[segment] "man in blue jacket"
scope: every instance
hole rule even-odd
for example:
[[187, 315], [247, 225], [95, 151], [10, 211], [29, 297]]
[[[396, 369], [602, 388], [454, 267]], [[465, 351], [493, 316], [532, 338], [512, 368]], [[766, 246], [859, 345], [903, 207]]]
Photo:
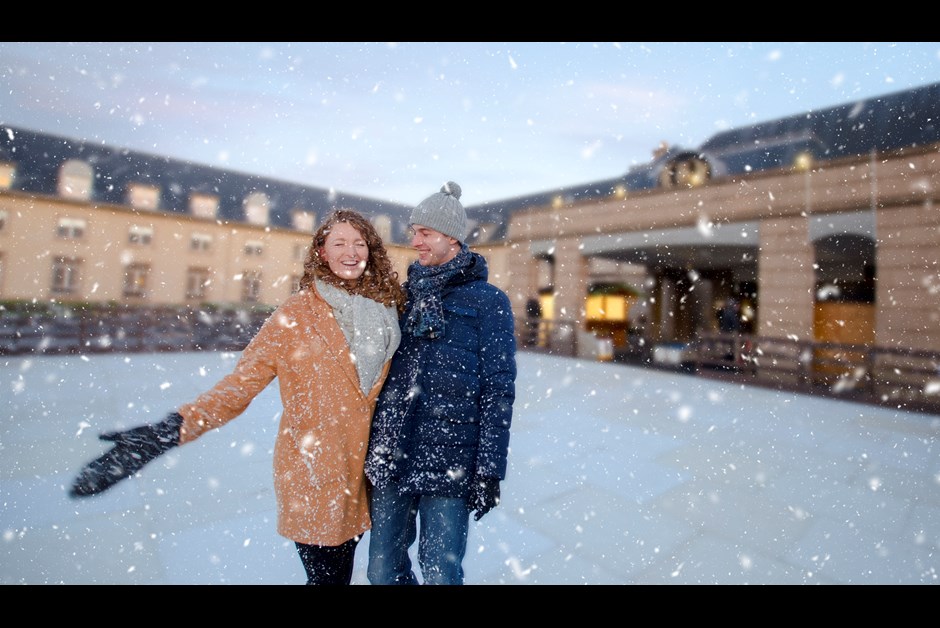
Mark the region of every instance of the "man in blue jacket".
[[461, 188], [452, 181], [416, 206], [410, 215], [412, 244], [419, 258], [409, 266], [405, 286], [409, 300], [400, 318], [402, 339], [375, 409], [365, 472], [372, 483], [370, 506], [371, 522], [368, 575], [371, 584], [418, 584], [409, 555], [420, 522], [418, 557], [424, 584], [462, 584], [470, 512], [477, 521], [500, 501], [500, 481], [505, 478], [516, 374], [514, 322], [508, 295], [489, 283], [486, 260], [466, 246], [467, 216], [460, 202]]

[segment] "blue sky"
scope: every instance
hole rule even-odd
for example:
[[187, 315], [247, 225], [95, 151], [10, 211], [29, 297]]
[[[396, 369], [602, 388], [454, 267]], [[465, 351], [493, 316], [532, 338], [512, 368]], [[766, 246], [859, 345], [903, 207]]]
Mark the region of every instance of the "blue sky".
[[377, 42], [0, 42], [0, 123], [407, 204], [415, 204], [449, 180], [460, 182], [466, 206], [617, 176], [647, 160], [660, 142], [693, 148], [720, 131], [934, 83], [940, 81], [940, 42]]

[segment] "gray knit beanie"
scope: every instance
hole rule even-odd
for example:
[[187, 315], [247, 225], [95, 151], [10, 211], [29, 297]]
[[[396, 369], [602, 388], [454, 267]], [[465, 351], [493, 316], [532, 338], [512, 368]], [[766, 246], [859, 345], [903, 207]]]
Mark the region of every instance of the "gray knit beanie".
[[459, 201], [462, 191], [459, 185], [454, 182], [446, 182], [438, 193], [433, 194], [418, 204], [411, 212], [409, 224], [423, 225], [462, 242], [466, 236], [467, 224], [467, 218], [465, 210]]

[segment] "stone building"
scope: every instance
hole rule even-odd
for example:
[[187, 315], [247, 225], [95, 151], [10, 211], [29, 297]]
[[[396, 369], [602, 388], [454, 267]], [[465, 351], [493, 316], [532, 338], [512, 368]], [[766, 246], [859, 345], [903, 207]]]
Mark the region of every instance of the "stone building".
[[630, 309], [631, 324], [641, 319], [651, 343], [684, 343], [717, 330], [717, 313], [731, 296], [741, 302], [744, 330], [760, 336], [940, 350], [940, 214], [936, 207], [940, 188], [940, 83], [719, 133], [694, 150], [662, 145], [650, 161], [620, 177], [488, 207], [491, 212], [505, 211], [510, 294], [517, 313], [533, 295], [542, 295], [544, 317], [586, 323], [585, 298], [595, 283], [615, 280], [633, 284], [641, 294]]
[[[569, 331], [598, 328], [623, 343], [626, 332], [638, 329], [653, 344], [685, 343], [718, 330], [718, 313], [733, 297], [741, 308], [741, 330], [758, 336], [862, 343], [888, 347], [940, 350], [940, 217], [937, 213], [940, 83], [718, 133], [696, 149], [662, 144], [648, 163], [627, 170], [623, 176], [466, 207], [473, 229], [467, 242], [489, 260], [492, 281], [508, 292], [519, 320], [534, 298], [545, 321], [567, 322]], [[369, 216], [383, 233], [401, 276], [412, 256], [405, 234], [409, 206], [62, 138], [0, 125], [0, 301], [45, 300], [141, 304], [278, 303], [296, 286], [303, 254], [318, 220], [334, 207], [349, 207]]]
[[[2, 125], [0, 129], [0, 300], [9, 302], [34, 300], [67, 303], [113, 303], [136, 305], [230, 304], [276, 306], [295, 289], [302, 274], [302, 263], [319, 220], [336, 208], [354, 209], [369, 217], [386, 240], [401, 239], [409, 207], [399, 204], [77, 141]], [[397, 270], [404, 272], [412, 252], [400, 245], [390, 251]]]

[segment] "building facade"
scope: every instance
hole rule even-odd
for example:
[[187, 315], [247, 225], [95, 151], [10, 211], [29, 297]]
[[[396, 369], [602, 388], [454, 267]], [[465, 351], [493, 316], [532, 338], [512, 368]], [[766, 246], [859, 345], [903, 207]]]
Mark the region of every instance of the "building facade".
[[336, 208], [355, 209], [370, 218], [388, 244], [393, 263], [402, 275], [413, 255], [408, 247], [391, 244], [391, 225], [401, 225], [406, 206], [349, 195], [103, 147], [89, 147], [81, 142], [5, 127], [0, 132], [5, 140], [0, 155], [0, 302], [103, 303], [152, 306], [208, 304], [271, 307], [281, 302], [298, 287], [304, 259], [319, 220]]
[[585, 297], [599, 281], [617, 280], [633, 285], [641, 295], [630, 308], [630, 325], [640, 324], [651, 343], [686, 343], [719, 330], [719, 312], [729, 303], [738, 304], [741, 331], [767, 337], [940, 351], [940, 213], [937, 209], [940, 138], [940, 88], [938, 84], [721, 133], [695, 150], [661, 147], [651, 161], [619, 178], [520, 200], [508, 214], [506, 232], [512, 272], [510, 295], [519, 313], [533, 295], [541, 295], [543, 316], [583, 326], [588, 317]]
[[[489, 260], [491, 280], [509, 294], [518, 320], [535, 299], [542, 318], [610, 332], [618, 343], [636, 329], [653, 344], [686, 343], [721, 329], [719, 313], [734, 304], [741, 331], [762, 336], [940, 350], [940, 236], [936, 206], [940, 128], [940, 83], [720, 133], [695, 149], [659, 146], [649, 161], [616, 178], [467, 207], [472, 229], [467, 242]], [[335, 207], [352, 208], [371, 218], [383, 236], [402, 279], [413, 256], [406, 235], [409, 206], [110, 148], [10, 127], [0, 128], [0, 300], [156, 304], [278, 304], [296, 287], [307, 246], [319, 220]]]

